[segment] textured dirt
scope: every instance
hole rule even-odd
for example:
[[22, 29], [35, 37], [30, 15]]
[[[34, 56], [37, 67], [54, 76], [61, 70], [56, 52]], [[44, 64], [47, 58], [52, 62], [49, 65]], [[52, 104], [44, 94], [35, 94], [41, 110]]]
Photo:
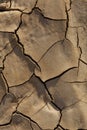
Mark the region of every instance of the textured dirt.
[[87, 130], [87, 0], [0, 0], [0, 130]]

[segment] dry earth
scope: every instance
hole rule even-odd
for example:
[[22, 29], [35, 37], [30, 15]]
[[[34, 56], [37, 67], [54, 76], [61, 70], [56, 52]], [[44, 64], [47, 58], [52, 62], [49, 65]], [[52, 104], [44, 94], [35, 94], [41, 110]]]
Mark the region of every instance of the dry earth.
[[0, 0], [0, 130], [87, 130], [87, 0]]

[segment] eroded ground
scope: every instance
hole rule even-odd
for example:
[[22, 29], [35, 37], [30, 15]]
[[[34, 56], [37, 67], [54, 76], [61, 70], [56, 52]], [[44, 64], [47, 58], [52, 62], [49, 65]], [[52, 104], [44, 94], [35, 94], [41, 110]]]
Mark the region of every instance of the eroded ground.
[[87, 0], [0, 0], [0, 130], [87, 130]]

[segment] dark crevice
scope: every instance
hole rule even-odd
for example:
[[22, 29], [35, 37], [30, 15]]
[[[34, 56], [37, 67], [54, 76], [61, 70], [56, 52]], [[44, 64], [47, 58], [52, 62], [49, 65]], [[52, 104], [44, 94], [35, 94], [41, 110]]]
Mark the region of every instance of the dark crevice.
[[6, 126], [11, 125], [12, 119], [11, 117], [11, 120], [7, 123], [0, 125], [0, 128], [2, 126]]
[[0, 12], [2, 12], [7, 8], [4, 7], [0, 7]]
[[53, 98], [48, 89], [46, 85], [41, 79], [41, 78], [35, 75], [35, 77], [37, 77], [40, 81], [43, 85], [44, 84], [46, 90], [51, 100], [53, 100]]
[[80, 53], [78, 61], [78, 67], [77, 76], [78, 76], [80, 64], [81, 54], [82, 56], [82, 50], [79, 44], [79, 40], [78, 29], [77, 31], [77, 48], [81, 49], [80, 50]]
[[66, 22], [66, 28], [65, 35], [65, 39], [67, 36], [67, 34], [69, 26], [69, 16], [66, 4], [65, 5], [65, 10], [67, 19]]
[[27, 119], [28, 119], [32, 122], [36, 124], [40, 129], [41, 130], [42, 130], [42, 129], [37, 122], [36, 122], [29, 117], [18, 111], [16, 111], [16, 113], [21, 115]]
[[23, 10], [11, 8], [2, 8], [4, 7], [0, 8], [0, 12], [6, 12], [13, 11], [17, 11], [23, 13]]
[[[64, 128], [59, 124], [57, 128], [59, 127], [60, 128], [63, 130], [69, 130]], [[56, 130], [56, 129], [55, 128], [55, 130]]]
[[60, 118], [58, 122], [58, 123], [54, 129], [55, 130], [56, 130], [56, 127], [57, 129], [61, 121], [62, 117], [62, 109], [57, 106], [54, 102], [55, 101], [51, 101], [52, 104], [59, 110], [60, 114]]
[[32, 12], [27, 13], [28, 14], [33, 14], [31, 13], [36, 9], [40, 12], [41, 16], [45, 19], [55, 21], [66, 21], [66, 19], [54, 19], [44, 16], [44, 15], [41, 9], [40, 8], [35, 6], [31, 11]]
[[79, 60], [86, 65], [87, 65], [87, 64], [84, 60], [80, 58]]
[[59, 21], [66, 21], [66, 19], [54, 19], [44, 16], [42, 11], [39, 7], [35, 7], [35, 9], [38, 9], [42, 16], [44, 18], [48, 20]]
[[58, 130], [57, 129], [59, 126], [59, 122], [56, 127], [55, 126], [54, 130]]
[[77, 67], [72, 67], [66, 70], [60, 74], [56, 76], [45, 81], [45, 83], [46, 83], [57, 78], [60, 78], [62, 76], [67, 72], [75, 68], [79, 68]]
[[2, 72], [3, 68], [4, 67], [0, 67], [0, 72]]
[[70, 0], [70, 9], [71, 11], [72, 0]]
[[70, 0], [70, 7], [71, 9], [72, 1], [72, 0]]
[[63, 130], [69, 130], [64, 128], [63, 128], [59, 123], [59, 127]]
[[79, 38], [78, 29], [77, 32], [77, 46], [79, 49]]
[[33, 9], [37, 6], [38, 0], [36, 0], [35, 4], [33, 8]]
[[20, 17], [20, 21], [18, 26], [16, 30], [14, 32], [16, 35], [18, 39], [18, 41], [20, 41], [19, 36], [18, 38], [17, 32], [20, 27], [22, 23], [22, 17], [23, 13], [21, 13]]
[[62, 114], [62, 110], [59, 106], [58, 108], [58, 105], [55, 104], [54, 101], [51, 101], [51, 102], [55, 107], [55, 109], [56, 107], [58, 111], [59, 109], [61, 116]]
[[68, 0], [70, 1], [70, 9], [69, 7], [68, 12], [71, 10], [72, 0]]
[[12, 5], [12, 0], [10, 0], [10, 9]]

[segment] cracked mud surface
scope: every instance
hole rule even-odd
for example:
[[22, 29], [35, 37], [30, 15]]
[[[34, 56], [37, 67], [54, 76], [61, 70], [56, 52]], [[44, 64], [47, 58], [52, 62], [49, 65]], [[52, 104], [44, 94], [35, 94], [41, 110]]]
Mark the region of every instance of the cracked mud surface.
[[87, 130], [87, 0], [20, 0], [0, 0], [0, 130]]

